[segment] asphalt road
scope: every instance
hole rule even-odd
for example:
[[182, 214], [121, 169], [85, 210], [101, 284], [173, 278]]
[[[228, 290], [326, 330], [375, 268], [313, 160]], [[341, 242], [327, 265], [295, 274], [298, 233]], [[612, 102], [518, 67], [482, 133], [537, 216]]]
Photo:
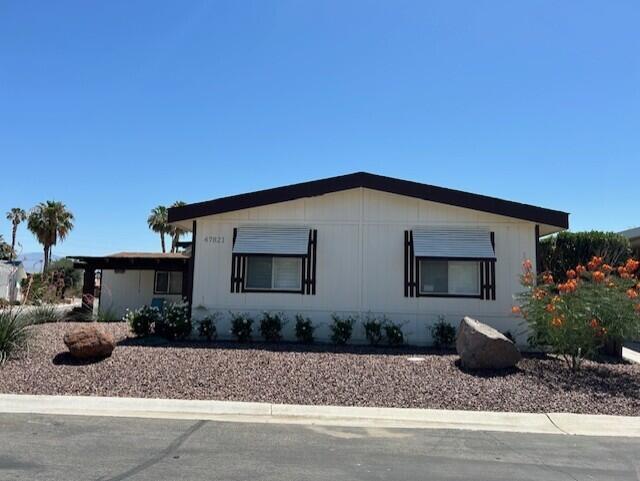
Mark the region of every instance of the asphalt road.
[[367, 428], [344, 428], [313, 426], [62, 416], [18, 415], [0, 414], [0, 480], [99, 480], [103, 481], [136, 480], [277, 480], [281, 481], [358, 480], [510, 480], [640, 480], [640, 439], [627, 439], [457, 431]]

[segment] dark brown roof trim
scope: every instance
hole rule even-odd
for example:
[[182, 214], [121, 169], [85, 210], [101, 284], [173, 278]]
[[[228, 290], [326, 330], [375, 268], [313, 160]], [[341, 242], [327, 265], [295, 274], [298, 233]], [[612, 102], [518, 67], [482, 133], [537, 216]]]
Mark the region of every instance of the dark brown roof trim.
[[362, 172], [350, 174], [237, 195], [171, 208], [168, 212], [169, 222], [173, 222], [200, 217], [316, 196], [360, 187], [476, 210], [568, 229], [568, 213], [505, 200], [456, 190]]
[[185, 270], [188, 265], [189, 257], [131, 257], [109, 256], [66, 256], [74, 261], [74, 268], [81, 269], [121, 269], [144, 270], [166, 270], [181, 271]]

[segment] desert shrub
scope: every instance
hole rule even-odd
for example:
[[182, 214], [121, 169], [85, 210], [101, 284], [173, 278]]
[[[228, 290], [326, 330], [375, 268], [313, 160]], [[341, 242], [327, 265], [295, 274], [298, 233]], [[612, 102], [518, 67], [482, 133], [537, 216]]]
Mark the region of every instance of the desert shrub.
[[389, 346], [399, 346], [404, 344], [404, 336], [402, 328], [402, 324], [396, 323], [390, 321], [386, 321], [383, 325], [384, 334], [386, 341]]
[[29, 309], [24, 315], [28, 317], [31, 324], [39, 324], [55, 322], [59, 322], [63, 320], [65, 316], [64, 312], [52, 305], [46, 304], [41, 304]]
[[231, 333], [236, 337], [239, 342], [245, 342], [251, 340], [252, 332], [253, 319], [246, 314], [240, 313], [231, 313]]
[[145, 305], [140, 308], [133, 310], [127, 310], [123, 318], [124, 321], [127, 322], [131, 330], [136, 336], [141, 337], [148, 336], [152, 331], [157, 322], [161, 319], [160, 311], [155, 307]]
[[183, 301], [178, 301], [165, 304], [161, 318], [156, 321], [155, 328], [156, 334], [169, 340], [183, 339], [189, 336], [192, 330], [192, 325], [189, 310], [189, 304]]
[[383, 325], [386, 319], [380, 319], [368, 314], [363, 323], [366, 338], [371, 345], [378, 345], [382, 341], [384, 336], [383, 331]]
[[342, 318], [335, 313], [331, 315], [332, 321], [330, 325], [331, 336], [330, 336], [332, 343], [339, 345], [344, 345], [349, 341], [352, 335], [354, 325], [356, 321], [356, 317], [349, 316]]
[[579, 369], [584, 358], [593, 357], [598, 349], [608, 341], [622, 340], [640, 335], [640, 286], [637, 275], [640, 262], [629, 258], [624, 264], [614, 267], [604, 262], [604, 258], [595, 256], [585, 265], [579, 264], [565, 273], [566, 281], [558, 283], [550, 272], [542, 273], [536, 281], [533, 274], [531, 261], [526, 260], [523, 264], [522, 284], [525, 289], [518, 297], [518, 305], [513, 307], [514, 312], [522, 314], [531, 332], [530, 342], [545, 347], [563, 358], [568, 366], [575, 372]]
[[602, 258], [604, 264], [613, 265], [619, 265], [631, 256], [631, 250], [629, 240], [621, 234], [610, 232], [588, 231], [590, 232], [562, 232], [554, 236], [547, 237], [540, 242], [541, 266], [541, 272], [550, 272], [556, 280], [566, 281], [566, 272], [579, 264], [586, 265], [594, 256]]
[[299, 342], [309, 344], [314, 341], [314, 333], [315, 327], [312, 323], [310, 319], [298, 314], [296, 317], [296, 327], [295, 325], [296, 337]]
[[456, 334], [456, 328], [445, 320], [444, 316], [440, 316], [438, 322], [432, 326], [431, 331], [434, 346], [438, 348], [451, 348], [455, 342]]
[[98, 322], [115, 322], [119, 321], [117, 314], [117, 310], [114, 307], [110, 306], [109, 307], [99, 308], [97, 314], [94, 316], [92, 316], [92, 319]]
[[46, 274], [51, 282], [55, 283], [58, 287], [57, 295], [61, 298], [68, 294], [76, 295], [80, 293], [81, 281], [81, 270], [73, 268], [73, 261], [69, 259], [63, 258], [51, 262], [47, 268]]
[[209, 315], [200, 320], [198, 328], [198, 332], [199, 336], [211, 341], [217, 339], [217, 329], [216, 325], [218, 317], [218, 312], [213, 314]]
[[23, 316], [18, 309], [4, 309], [0, 311], [0, 365], [4, 364], [5, 361], [25, 348], [28, 340], [29, 332], [28, 328], [30, 324], [28, 316]]
[[282, 329], [286, 323], [283, 313], [274, 313], [264, 312], [259, 327], [261, 336], [267, 341], [274, 342], [281, 340], [282, 336], [281, 333]]

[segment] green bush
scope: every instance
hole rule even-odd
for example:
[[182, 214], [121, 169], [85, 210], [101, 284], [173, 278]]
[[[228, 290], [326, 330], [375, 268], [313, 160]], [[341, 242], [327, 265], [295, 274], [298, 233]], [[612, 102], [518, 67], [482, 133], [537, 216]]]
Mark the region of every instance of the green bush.
[[296, 317], [296, 327], [295, 325], [296, 337], [300, 343], [311, 344], [314, 340], [314, 332], [315, 328], [309, 318], [306, 318], [299, 314]]
[[16, 354], [26, 346], [29, 335], [29, 328], [30, 324], [28, 316], [23, 316], [18, 309], [4, 309], [0, 311], [0, 365], [4, 364], [8, 359]]
[[521, 281], [525, 289], [518, 297], [519, 305], [514, 307], [514, 312], [520, 312], [526, 320], [531, 333], [529, 341], [549, 349], [560, 356], [573, 371], [578, 371], [584, 358], [593, 357], [599, 348], [609, 341], [619, 342], [623, 340], [640, 336], [640, 285], [636, 276], [640, 262], [629, 259], [625, 264], [616, 267], [606, 264], [602, 257], [595, 257], [585, 266], [580, 264], [565, 272], [566, 282], [558, 282], [548, 273], [542, 274], [538, 283], [533, 280], [531, 261], [524, 261]]
[[435, 347], [440, 348], [451, 348], [455, 342], [456, 334], [456, 328], [445, 320], [443, 316], [440, 316], [439, 320], [431, 329], [431, 333], [433, 341]]
[[282, 336], [281, 332], [286, 322], [283, 313], [274, 313], [264, 312], [260, 324], [260, 331], [261, 335], [266, 341], [275, 342], [281, 340]]
[[110, 306], [108, 307], [100, 307], [96, 315], [91, 317], [96, 321], [99, 322], [115, 322], [119, 321], [117, 314], [117, 310], [114, 307]]
[[192, 325], [189, 313], [189, 304], [182, 301], [178, 301], [165, 304], [161, 318], [156, 321], [155, 328], [156, 334], [169, 340], [173, 340], [184, 339], [190, 335], [192, 331]]
[[198, 331], [199, 336], [205, 338], [209, 341], [215, 340], [217, 337], [217, 329], [216, 325], [218, 317], [218, 313], [214, 313], [205, 317], [199, 322]]
[[123, 318], [124, 321], [127, 322], [131, 330], [136, 336], [141, 337], [148, 336], [152, 331], [157, 322], [161, 319], [160, 311], [155, 307], [145, 305], [142, 307], [135, 310], [127, 310]]
[[629, 240], [620, 234], [609, 232], [590, 231], [588, 232], [564, 232], [542, 239], [540, 243], [541, 265], [541, 272], [547, 271], [551, 273], [556, 280], [566, 280], [566, 272], [579, 264], [586, 265], [594, 256], [601, 257], [605, 264], [618, 265], [626, 261], [631, 255], [631, 250]]
[[48, 304], [41, 304], [29, 309], [29, 311], [24, 315], [28, 317], [31, 324], [41, 324], [46, 323], [61, 322], [65, 316], [64, 312], [52, 305]]
[[239, 342], [246, 342], [251, 340], [253, 327], [252, 329], [253, 321], [247, 314], [237, 313], [231, 313], [231, 333], [236, 337]]
[[385, 338], [388, 345], [393, 347], [400, 346], [404, 343], [404, 335], [402, 329], [402, 324], [396, 323], [390, 321], [386, 321], [383, 326]]
[[384, 336], [383, 331], [383, 325], [386, 319], [379, 319], [372, 315], [368, 314], [363, 324], [365, 332], [365, 336], [371, 345], [378, 345], [382, 341]]
[[342, 318], [335, 313], [331, 315], [332, 321], [330, 325], [331, 335], [331, 340], [334, 344], [343, 345], [349, 341], [352, 335], [353, 327], [357, 319], [351, 316], [344, 318]]

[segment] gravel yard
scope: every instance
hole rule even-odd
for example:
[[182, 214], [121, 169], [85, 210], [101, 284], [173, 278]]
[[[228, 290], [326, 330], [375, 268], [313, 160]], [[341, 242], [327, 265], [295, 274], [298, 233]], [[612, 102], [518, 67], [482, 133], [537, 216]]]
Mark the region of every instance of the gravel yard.
[[[489, 373], [475, 374], [461, 371], [456, 364], [457, 356], [420, 348], [391, 349], [347, 346], [343, 348], [322, 345], [300, 346], [293, 344], [256, 344], [182, 342], [169, 345], [156, 339], [140, 341], [130, 337], [124, 323], [103, 324], [120, 342], [111, 357], [98, 362], [86, 363], [71, 360], [62, 341], [63, 334], [73, 327], [73, 323], [36, 325], [28, 353], [0, 367], [0, 393], [57, 394], [228, 400], [308, 404], [406, 407], [532, 412], [563, 412], [640, 415], [640, 365], [586, 363], [584, 370], [574, 377], [559, 360], [526, 355], [517, 370], [504, 374]], [[422, 362], [410, 362], [409, 357], [423, 357]]]

